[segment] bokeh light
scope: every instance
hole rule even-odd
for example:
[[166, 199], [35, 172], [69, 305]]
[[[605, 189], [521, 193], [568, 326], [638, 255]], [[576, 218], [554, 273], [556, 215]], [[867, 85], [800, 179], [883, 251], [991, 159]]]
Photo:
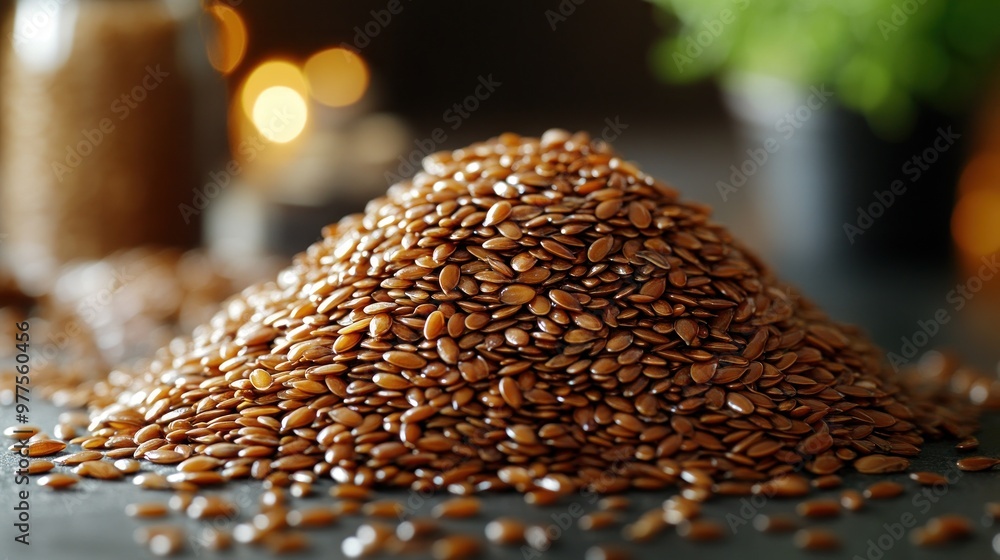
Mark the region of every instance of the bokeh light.
[[308, 120], [308, 110], [306, 102], [302, 95], [293, 89], [285, 86], [272, 86], [260, 93], [254, 102], [252, 110], [252, 121], [263, 136], [270, 141], [278, 143], [287, 143], [299, 136], [304, 129]]
[[984, 256], [1000, 250], [1000, 220], [996, 220], [1000, 212], [1000, 191], [993, 189], [974, 189], [961, 196], [953, 211], [952, 220], [952, 233], [957, 244], [963, 252], [973, 256]]
[[240, 102], [247, 117], [253, 120], [253, 113], [256, 103], [263, 92], [273, 87], [280, 86], [290, 89], [299, 95], [300, 99], [305, 99], [308, 93], [305, 77], [298, 66], [285, 60], [269, 60], [260, 64], [248, 75], [243, 84], [240, 96]]
[[342, 48], [331, 48], [316, 53], [308, 59], [304, 66], [310, 94], [319, 102], [332, 107], [342, 107], [356, 103], [364, 94], [369, 84], [369, 72], [364, 60], [352, 51]]
[[208, 44], [208, 58], [214, 68], [224, 74], [232, 72], [242, 60], [247, 48], [247, 29], [242, 17], [232, 7], [222, 4], [216, 4], [209, 7], [208, 11], [217, 24], [217, 33]]

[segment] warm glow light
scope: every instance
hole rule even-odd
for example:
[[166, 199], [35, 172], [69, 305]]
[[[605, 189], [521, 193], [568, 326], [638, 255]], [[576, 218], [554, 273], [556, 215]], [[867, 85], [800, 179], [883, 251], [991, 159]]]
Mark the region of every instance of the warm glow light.
[[342, 48], [332, 48], [315, 53], [305, 64], [304, 69], [311, 95], [319, 102], [329, 106], [338, 107], [346, 106], [357, 102], [366, 91], [369, 80], [369, 72], [363, 59], [352, 51]]
[[1000, 183], [1000, 155], [989, 151], [983, 151], [970, 159], [962, 173], [959, 184], [959, 192], [966, 192], [980, 188], [996, 188]]
[[305, 99], [297, 91], [285, 86], [273, 86], [260, 93], [253, 105], [251, 118], [255, 126], [266, 139], [278, 143], [286, 143], [296, 138], [304, 129], [308, 119], [308, 111]]
[[997, 218], [1000, 214], [1000, 192], [992, 189], [976, 189], [961, 196], [953, 211], [951, 229], [956, 242], [963, 251], [974, 256], [980, 256], [987, 255], [1000, 250], [1000, 222]]
[[216, 4], [207, 9], [217, 23], [217, 34], [208, 46], [208, 56], [212, 66], [226, 75], [236, 68], [245, 54], [247, 45], [247, 32], [245, 24], [241, 16], [231, 7], [221, 4]]
[[264, 91], [276, 86], [282, 86], [289, 89], [298, 94], [302, 100], [307, 96], [307, 88], [305, 78], [297, 65], [286, 61], [278, 60], [271, 60], [261, 64], [252, 71], [244, 81], [240, 98], [243, 109], [248, 118], [254, 120], [253, 115], [256, 103]]

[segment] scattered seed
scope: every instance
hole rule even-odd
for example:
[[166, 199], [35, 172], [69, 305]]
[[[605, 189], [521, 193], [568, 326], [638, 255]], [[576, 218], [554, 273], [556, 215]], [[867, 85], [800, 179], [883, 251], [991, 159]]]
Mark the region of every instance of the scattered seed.
[[491, 542], [495, 544], [511, 546], [518, 545], [524, 542], [524, 537], [526, 528], [524, 524], [519, 520], [507, 517], [494, 519], [487, 524], [485, 530], [486, 538]]
[[699, 542], [709, 542], [721, 540], [725, 536], [726, 530], [720, 523], [714, 521], [701, 519], [684, 521], [677, 525], [677, 533], [682, 537], [688, 540]]
[[478, 514], [480, 510], [480, 502], [477, 498], [467, 497], [449, 499], [432, 508], [432, 516], [440, 518], [463, 518], [472, 517]]
[[1000, 459], [982, 456], [972, 456], [959, 459], [956, 464], [960, 470], [967, 471], [980, 471], [989, 470], [998, 465], [1000, 465]]
[[53, 473], [42, 476], [37, 480], [37, 484], [40, 486], [56, 489], [62, 489], [70, 487], [76, 484], [80, 479], [76, 476], [60, 473]]
[[165, 516], [168, 512], [168, 508], [167, 504], [156, 502], [142, 502], [140, 503], [133, 503], [126, 506], [125, 510], [125, 514], [130, 517], [140, 517], [144, 518], [151, 517], [160, 517]]
[[886, 499], [896, 497], [902, 494], [905, 489], [902, 485], [891, 481], [881, 481], [873, 484], [866, 488], [863, 492], [863, 496], [868, 499]]
[[767, 515], [763, 514], [759, 514], [754, 517], [753, 524], [754, 528], [761, 532], [768, 533], [783, 533], [795, 531], [799, 528], [799, 522], [793, 517], [788, 515], [776, 514]]
[[864, 506], [865, 502], [863, 495], [859, 492], [852, 489], [842, 491], [840, 498], [840, 502], [844, 509], [854, 512], [861, 510]]
[[478, 538], [465, 535], [452, 535], [436, 540], [433, 544], [431, 549], [433, 557], [437, 560], [459, 560], [477, 557], [480, 553], [482, 549], [482, 545]]
[[117, 469], [112, 463], [94, 460], [95, 461], [87, 461], [80, 464], [74, 469], [75, 473], [81, 476], [86, 477], [104, 480], [115, 480], [120, 479], [124, 476], [122, 472]]
[[796, 508], [796, 512], [803, 517], [822, 518], [834, 517], [840, 515], [841, 509], [841, 505], [837, 500], [821, 499], [805, 501], [798, 504]]
[[804, 550], [829, 551], [841, 549], [842, 544], [840, 539], [835, 533], [821, 529], [810, 528], [797, 530], [792, 539], [796, 546]]

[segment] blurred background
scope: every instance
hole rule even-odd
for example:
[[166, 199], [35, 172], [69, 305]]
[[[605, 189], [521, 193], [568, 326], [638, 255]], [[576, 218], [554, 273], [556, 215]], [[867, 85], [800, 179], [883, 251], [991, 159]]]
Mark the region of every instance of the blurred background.
[[993, 1], [843, 0], [622, 0], [516, 0], [503, 3], [299, 0], [282, 3], [259, 0], [4, 0], [0, 74], [0, 331], [29, 315], [43, 334], [42, 362], [87, 374], [154, 348], [206, 319], [223, 298], [251, 282], [271, 276], [288, 258], [318, 238], [320, 229], [414, 173], [424, 155], [511, 131], [534, 136], [551, 127], [588, 131], [694, 200], [714, 206], [716, 217], [838, 320], [862, 325], [903, 364], [932, 348], [952, 348], [983, 369], [996, 370], [1000, 333], [1000, 164], [1000, 5]]

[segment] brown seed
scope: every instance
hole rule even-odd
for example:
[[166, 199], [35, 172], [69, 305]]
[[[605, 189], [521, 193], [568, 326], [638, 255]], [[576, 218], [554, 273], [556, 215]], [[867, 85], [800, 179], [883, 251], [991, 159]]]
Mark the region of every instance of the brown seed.
[[232, 542], [232, 538], [230, 534], [220, 529], [213, 527], [205, 527], [201, 533], [198, 542], [210, 550], [218, 552], [228, 550], [231, 546]]
[[761, 532], [768, 533], [782, 533], [791, 532], [797, 530], [799, 526], [798, 521], [793, 517], [788, 515], [776, 514], [767, 515], [759, 514], [754, 517], [753, 524], [754, 528]]
[[520, 284], [512, 284], [503, 288], [500, 292], [500, 302], [510, 305], [519, 305], [527, 303], [533, 300], [536, 295], [535, 290], [528, 285]]
[[41, 431], [39, 427], [31, 425], [13, 425], [15, 426], [10, 426], [4, 429], [3, 434], [7, 438], [19, 441], [24, 441], [30, 439]]
[[307, 538], [304, 534], [297, 532], [280, 532], [267, 535], [264, 539], [264, 544], [269, 551], [273, 554], [282, 554], [298, 552], [307, 549], [309, 544]]
[[186, 512], [187, 516], [193, 519], [206, 519], [224, 517], [232, 519], [238, 514], [239, 510], [233, 503], [219, 496], [194, 496], [186, 507], [181, 508]]
[[844, 509], [855, 512], [861, 510], [864, 506], [865, 500], [861, 493], [855, 490], [845, 490], [841, 493], [840, 502]]
[[754, 413], [755, 408], [753, 404], [750, 400], [740, 393], [730, 392], [726, 398], [726, 403], [729, 408], [740, 414], [746, 415]]
[[383, 358], [386, 362], [404, 369], [410, 369], [412, 370], [421, 368], [427, 364], [425, 359], [416, 354], [402, 351], [389, 351], [384, 353]]
[[329, 412], [330, 418], [335, 422], [352, 428], [360, 426], [363, 421], [363, 417], [357, 412], [347, 408], [335, 408]]
[[56, 465], [51, 461], [41, 459], [37, 459], [30, 462], [26, 470], [27, 474], [39, 474], [51, 471]]
[[686, 539], [697, 542], [709, 542], [721, 540], [725, 536], [726, 532], [725, 528], [719, 523], [711, 520], [695, 519], [697, 520], [684, 521], [677, 525], [677, 534]]
[[884, 474], [905, 471], [909, 466], [910, 462], [906, 458], [881, 455], [869, 455], [858, 459], [854, 461], [854, 466], [857, 471], [864, 474]]
[[826, 518], [840, 515], [841, 505], [836, 500], [820, 499], [800, 502], [797, 506], [795, 511], [803, 517], [820, 518]]
[[52, 455], [62, 451], [66, 448], [66, 443], [55, 440], [41, 440], [29, 443], [27, 447], [22, 449], [21, 453], [31, 457], [39, 457]]
[[553, 543], [546, 526], [536, 525], [531, 525], [526, 528], [524, 532], [524, 539], [527, 545], [536, 550], [542, 552], [548, 551], [552, 547]]
[[920, 546], [932, 546], [967, 538], [973, 535], [974, 531], [972, 522], [966, 517], [954, 514], [946, 514], [929, 519], [926, 524], [911, 531], [910, 535], [911, 541]]
[[165, 476], [155, 473], [144, 473], [136, 476], [133, 480], [133, 484], [147, 489], [160, 490], [165, 490], [170, 488], [170, 485]]
[[866, 488], [863, 493], [864, 497], [868, 499], [886, 499], [896, 497], [902, 494], [905, 489], [902, 485], [891, 481], [881, 481], [873, 484]]
[[133, 503], [126, 506], [125, 510], [125, 514], [130, 517], [139, 517], [143, 518], [154, 517], [161, 517], [167, 515], [169, 510], [166, 504], [157, 502], [143, 502], [139, 503]]
[[819, 489], [825, 490], [839, 487], [842, 483], [842, 479], [836, 475], [824, 475], [816, 478], [812, 480], [812, 485]]
[[494, 544], [512, 546], [519, 545], [524, 542], [525, 525], [517, 519], [506, 517], [494, 519], [485, 526], [485, 534], [487, 539]]
[[403, 522], [398, 525], [396, 529], [396, 536], [400, 541], [407, 542], [422, 540], [440, 533], [440, 528], [436, 521], [428, 519], [414, 518]]
[[993, 521], [1000, 521], [1000, 502], [987, 502], [984, 507], [987, 514]]
[[584, 560], [628, 560], [633, 557], [629, 552], [621, 548], [609, 545], [595, 545], [586, 550]]
[[812, 528], [798, 530], [794, 535], [793, 540], [796, 546], [804, 550], [829, 551], [841, 549], [842, 544], [840, 538], [835, 534], [827, 530]]
[[176, 451], [168, 450], [155, 450], [147, 452], [144, 456], [144, 458], [156, 464], [174, 464], [179, 463], [186, 459], [185, 455]]
[[181, 462], [176, 466], [177, 470], [184, 472], [195, 472], [206, 471], [218, 468], [223, 464], [223, 461], [209, 456], [194, 456]]
[[965, 471], [980, 471], [989, 470], [998, 465], [1000, 465], [1000, 459], [982, 456], [973, 456], [960, 459], [956, 463], [959, 469]]
[[367, 503], [362, 508], [362, 512], [370, 517], [393, 518], [397, 518], [405, 511], [405, 507], [399, 502], [392, 500], [380, 500]]
[[183, 537], [170, 532], [166, 533], [156, 534], [151, 537], [148, 544], [150, 552], [154, 555], [159, 556], [170, 556], [178, 553], [183, 547]]
[[329, 491], [330, 496], [336, 498], [344, 500], [352, 500], [365, 501], [369, 499], [371, 494], [371, 490], [367, 488], [351, 484], [340, 484], [331, 487]]
[[459, 560], [477, 557], [480, 553], [482, 548], [481, 542], [477, 538], [466, 535], [452, 535], [436, 540], [433, 544], [431, 550], [433, 557], [437, 560]]
[[93, 461], [87, 461], [80, 464], [74, 469], [75, 473], [81, 476], [105, 480], [116, 480], [121, 478], [125, 475], [111, 463], [97, 460]]
[[70, 487], [76, 484], [80, 479], [76, 476], [60, 473], [53, 473], [42, 476], [37, 480], [37, 484], [40, 486], [56, 489], [62, 489]]
[[265, 369], [256, 369], [250, 374], [249, 378], [254, 388], [260, 391], [266, 391], [272, 386], [272, 377]]
[[599, 500], [597, 505], [599, 509], [604, 510], [621, 511], [626, 510], [630, 507], [631, 503], [629, 499], [622, 496], [608, 496]]
[[956, 450], [961, 451], [972, 451], [978, 449], [980, 443], [978, 439], [974, 436], [970, 436], [961, 440], [960, 442], [955, 445]]
[[580, 517], [577, 522], [578, 526], [585, 531], [605, 529], [614, 526], [618, 524], [618, 517], [613, 512], [607, 511], [599, 511], [586, 514]]
[[432, 516], [439, 518], [465, 518], [472, 517], [478, 514], [481, 506], [480, 502], [477, 498], [469, 497], [448, 499], [432, 508]]
[[948, 484], [946, 477], [937, 473], [923, 471], [919, 472], [914, 472], [909, 474], [909, 478], [914, 481], [923, 486], [946, 485]]

